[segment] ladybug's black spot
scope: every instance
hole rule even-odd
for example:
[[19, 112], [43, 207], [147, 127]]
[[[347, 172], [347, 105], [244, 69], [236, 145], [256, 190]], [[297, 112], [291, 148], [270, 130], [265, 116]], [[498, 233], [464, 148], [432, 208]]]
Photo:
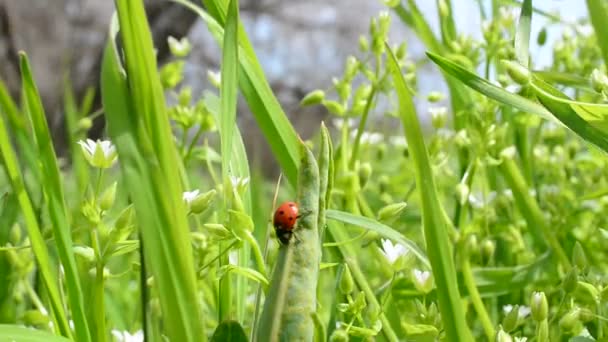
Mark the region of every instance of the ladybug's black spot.
[[293, 217], [289, 217], [288, 219], [289, 221], [293, 221]]
[[284, 211], [282, 210], [280, 210], [279, 213], [280, 215], [284, 215]]

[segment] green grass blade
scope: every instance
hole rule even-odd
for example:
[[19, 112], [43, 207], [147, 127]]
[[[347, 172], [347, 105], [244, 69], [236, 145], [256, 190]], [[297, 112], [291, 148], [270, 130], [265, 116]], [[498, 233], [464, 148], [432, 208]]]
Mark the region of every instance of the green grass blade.
[[6, 87], [0, 78], [0, 112], [3, 112], [7, 117], [7, 127], [15, 139], [19, 153], [34, 176], [36, 183], [40, 183], [41, 178], [36, 155], [35, 148], [33, 144], [26, 119], [24, 115], [22, 115], [13, 100], [9, 95]]
[[151, 37], [141, 1], [118, 1], [117, 5], [126, 62], [126, 75], [119, 62], [118, 54], [112, 39], [106, 47], [102, 68], [102, 99], [107, 118], [109, 132], [117, 148], [122, 173], [137, 215], [143, 241], [147, 268], [154, 277], [159, 293], [165, 333], [173, 341], [200, 341], [205, 339], [202, 327], [203, 323], [199, 309], [190, 236], [182, 196], [182, 190], [177, 165], [177, 154], [164, 105], [164, 98], [157, 72]]
[[237, 342], [247, 342], [248, 340], [246, 335], [242, 327], [238, 322], [231, 321], [227, 321], [220, 324], [216, 329], [212, 337], [211, 338], [211, 342], [222, 342], [226, 341]]
[[416, 183], [420, 193], [425, 240], [427, 244], [427, 252], [431, 265], [437, 288], [438, 303], [445, 329], [447, 341], [469, 341], [473, 339], [466, 324], [465, 317], [457, 284], [456, 272], [452, 254], [452, 249], [448, 237], [448, 228], [442, 214], [442, 210], [436, 190], [428, 155], [419, 121], [417, 117], [411, 93], [407, 87], [397, 60], [394, 56], [388, 44], [386, 44], [387, 52], [387, 64], [392, 77], [399, 100], [399, 111], [409, 148], [410, 154], [415, 166]]
[[493, 84], [461, 66], [443, 57], [431, 52], [427, 52], [428, 57], [443, 70], [453, 76], [466, 85], [471, 88], [488, 97], [507, 105], [509, 105], [523, 111], [541, 116], [542, 118], [556, 122], [557, 120], [552, 116], [550, 112], [541, 105], [518, 95], [511, 93]]
[[[224, 214], [231, 207], [230, 202], [232, 187], [230, 183], [232, 152], [233, 135], [236, 119], [238, 80], [238, 0], [230, 0], [228, 16], [225, 27], [222, 53], [220, 95], [220, 107], [219, 124], [221, 147], [221, 155], [222, 175], [224, 194]], [[232, 318], [232, 311], [233, 297], [236, 304], [237, 321], [242, 321], [244, 310], [244, 294], [242, 293], [244, 285], [244, 279], [237, 276], [236, 294], [233, 296], [231, 273], [227, 272], [220, 278], [219, 295], [219, 318], [223, 321]], [[229, 264], [227, 252], [220, 259], [220, 265], [224, 266]], [[225, 249], [228, 244], [222, 244], [221, 249]]]
[[554, 71], [534, 71], [533, 74], [546, 82], [551, 83], [556, 83], [574, 88], [591, 92], [595, 92], [594, 91], [591, 86], [588, 78], [582, 77], [577, 75]]
[[[263, 70], [244, 31], [239, 26], [239, 51], [238, 55], [240, 64], [239, 74], [239, 87], [271, 149], [289, 183], [295, 187], [297, 183], [297, 171], [299, 167], [298, 150], [298, 138], [295, 130], [287, 118], [271, 89], [264, 75]], [[187, 0], [172, 0], [194, 11], [203, 19], [214, 38], [222, 45], [224, 30], [219, 21], [197, 6]], [[210, 13], [215, 13], [223, 19], [226, 13], [226, 8], [216, 1], [205, 1], [204, 2]]]
[[532, 11], [532, 0], [524, 0], [521, 7], [519, 22], [517, 28], [514, 44], [516, 57], [520, 64], [521, 64], [527, 68], [529, 65], [529, 45], [531, 25]]
[[14, 325], [2, 324], [0, 327], [0, 340], [5, 341], [32, 342], [68, 342], [71, 340], [64, 337], [53, 335], [45, 331], [37, 330], [18, 325]]
[[537, 97], [543, 106], [557, 118], [563, 124], [582, 138], [603, 150], [608, 152], [608, 112], [608, 106], [584, 103], [569, 100], [564, 94], [547, 83], [537, 78], [534, 78], [532, 85]]
[[27, 57], [24, 53], [20, 53], [20, 64], [22, 76], [22, 91], [26, 112], [30, 119], [33, 129], [42, 171], [43, 188], [45, 195], [45, 200], [52, 225], [58, 253], [65, 272], [65, 280], [71, 315], [76, 333], [76, 338], [80, 341], [90, 341], [91, 337], [85, 315], [83, 294], [76, 263], [72, 249], [72, 241], [61, 177], [51, 137], [39, 94], [34, 81]]
[[608, 67], [608, 27], [605, 22], [605, 21], [608, 16], [608, 8], [606, 2], [602, 0], [588, 0], [586, 1], [590, 19], [597, 37], [597, 41], [602, 53], [605, 65]]
[[351, 214], [346, 212], [335, 210], [327, 210], [327, 218], [363, 228], [372, 231], [376, 232], [382, 236], [391, 240], [399, 243], [408, 248], [423, 264], [430, 269], [431, 265], [424, 251], [419, 248], [416, 243], [408, 239], [400, 233], [390, 227], [372, 219], [365, 217]]
[[42, 279], [46, 287], [51, 307], [51, 312], [57, 325], [58, 332], [70, 338], [71, 334], [66, 314], [64, 311], [58, 287], [56, 282], [57, 276], [57, 271], [51, 261], [48, 249], [43, 238], [34, 208], [31, 200], [25, 188], [23, 177], [18, 165], [18, 160], [10, 142], [9, 137], [3, 115], [0, 115], [0, 151], [3, 161], [2, 165], [11, 184], [13, 191], [16, 196], [23, 215], [23, 218], [33, 252], [37, 262]]

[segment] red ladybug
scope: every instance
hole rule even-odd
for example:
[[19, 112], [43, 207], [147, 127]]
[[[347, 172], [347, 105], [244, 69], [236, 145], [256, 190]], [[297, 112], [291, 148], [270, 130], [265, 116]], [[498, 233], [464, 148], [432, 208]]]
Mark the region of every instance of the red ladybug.
[[288, 244], [292, 237], [296, 222], [299, 217], [299, 210], [298, 205], [294, 202], [289, 201], [285, 202], [278, 207], [274, 214], [273, 223], [277, 237], [282, 244]]

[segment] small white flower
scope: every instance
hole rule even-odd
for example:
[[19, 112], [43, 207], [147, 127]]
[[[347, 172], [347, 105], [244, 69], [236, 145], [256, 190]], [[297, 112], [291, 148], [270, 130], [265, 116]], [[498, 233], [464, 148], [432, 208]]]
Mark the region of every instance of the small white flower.
[[220, 71], [216, 71], [208, 70], [207, 72], [207, 76], [209, 81], [214, 87], [219, 88], [220, 88], [221, 82], [221, 75]]
[[382, 239], [382, 252], [386, 258], [391, 264], [395, 262], [400, 256], [404, 256], [408, 254], [409, 250], [404, 246], [398, 243], [393, 245], [392, 241], [386, 239]]
[[533, 292], [533, 301], [536, 306], [540, 306], [543, 298], [543, 293], [538, 291], [534, 291], [536, 292]]
[[413, 272], [414, 277], [415, 279], [419, 284], [420, 285], [425, 285], [429, 279], [431, 275], [432, 274], [428, 271], [423, 271], [418, 269], [414, 269]]
[[198, 196], [199, 195], [199, 191], [197, 188], [196, 190], [183, 192], [183, 196], [182, 194], [183, 199], [188, 205], [192, 203]]
[[229, 253], [228, 258], [229, 256], [229, 264], [234, 265], [238, 265], [238, 252], [234, 250], [233, 250]]
[[121, 331], [113, 329], [111, 332], [112, 334], [115, 338], [117, 342], [143, 342], [144, 340], [144, 335], [142, 330], [139, 330], [132, 334], [130, 332], [126, 331]]
[[407, 141], [405, 137], [406, 136], [393, 136], [389, 137], [389, 143], [396, 147], [403, 147], [403, 148], [407, 147]]
[[179, 57], [183, 57], [187, 56], [190, 52], [192, 47], [187, 37], [184, 37], [179, 40], [171, 36], [168, 39], [168, 44], [171, 52], [174, 56]]
[[335, 118], [331, 120], [332, 124], [337, 128], [341, 128], [346, 124], [348, 128], [349, 127], [351, 128], [356, 126], [357, 122], [357, 120], [350, 118]]
[[[384, 136], [380, 133], [374, 132], [363, 132], [361, 135], [360, 142], [363, 144], [372, 144], [370, 145], [376, 144], [383, 141], [384, 140]], [[355, 138], [357, 134], [357, 131], [353, 130], [351, 134], [352, 137]]]
[[[527, 317], [531, 312], [531, 309], [527, 306], [521, 305], [523, 306], [519, 306], [518, 313], [518, 318], [522, 319]], [[503, 306], [503, 311], [505, 314], [509, 314], [513, 309], [513, 305], [509, 304]]]
[[245, 187], [249, 182], [249, 177], [242, 178], [238, 177], [231, 176], [230, 178], [233, 188], [237, 188]]
[[94, 141], [92, 139], [88, 139], [85, 141], [78, 141], [84, 156], [91, 166], [99, 168], [108, 168], [112, 166], [115, 161], [117, 157], [115, 146], [109, 140], [105, 140], [101, 141], [100, 140]]
[[515, 340], [513, 341], [518, 342], [527, 342], [527, 337], [515, 337]]

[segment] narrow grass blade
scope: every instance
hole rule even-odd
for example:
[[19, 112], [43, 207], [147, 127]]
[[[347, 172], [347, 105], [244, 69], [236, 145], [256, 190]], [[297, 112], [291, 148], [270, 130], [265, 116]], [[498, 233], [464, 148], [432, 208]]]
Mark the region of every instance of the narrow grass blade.
[[35, 182], [39, 185], [41, 177], [34, 145], [31, 136], [26, 118], [19, 110], [13, 100], [10, 96], [6, 87], [0, 78], [0, 110], [7, 118], [7, 126], [8, 130], [14, 138], [17, 145], [17, 149], [29, 171], [33, 174]]
[[507, 105], [509, 105], [526, 112], [538, 115], [545, 119], [557, 122], [550, 112], [541, 105], [518, 95], [511, 93], [493, 84], [461, 66], [443, 57], [431, 52], [427, 52], [427, 56], [436, 64], [445, 71], [469, 87], [488, 97]]
[[[224, 193], [224, 214], [231, 207], [230, 202], [232, 188], [230, 177], [231, 173], [230, 166], [232, 151], [233, 135], [236, 119], [238, 80], [238, 0], [230, 0], [227, 20], [225, 27], [222, 54], [220, 94], [220, 109], [219, 122], [221, 149], [222, 178]], [[231, 273], [227, 272], [220, 278], [219, 297], [219, 320], [226, 320], [232, 318], [232, 310], [233, 298], [236, 303], [237, 320], [241, 322], [244, 309], [244, 296], [242, 292], [244, 285], [244, 278], [236, 278], [236, 295], [233, 294]], [[228, 266], [228, 255], [224, 254], [220, 259], [220, 265]], [[223, 251], [226, 247], [223, 243], [221, 247]]]
[[327, 218], [360, 227], [372, 231], [376, 232], [382, 236], [405, 246], [427, 267], [431, 269], [431, 265], [425, 253], [412, 241], [390, 227], [372, 219], [365, 217], [351, 214], [346, 212], [335, 210], [327, 210]]
[[608, 16], [608, 6], [604, 0], [586, 0], [589, 15], [596, 35], [598, 44], [601, 50], [605, 65], [608, 67], [608, 27], [605, 22], [605, 20]]
[[5, 341], [32, 342], [68, 342], [72, 340], [63, 337], [53, 335], [48, 332], [29, 328], [19, 325], [14, 325], [2, 324], [0, 327], [0, 340]]
[[529, 65], [529, 45], [531, 25], [532, 13], [532, 0], [524, 0], [521, 7], [520, 15], [514, 42], [515, 52], [517, 59], [519, 63], [527, 68]]
[[427, 247], [427, 251], [436, 283], [439, 307], [444, 323], [447, 341], [469, 341], [473, 339], [466, 324], [465, 317], [457, 284], [456, 272], [452, 254], [452, 249], [448, 237], [448, 228], [442, 214], [442, 210], [436, 190], [428, 155], [414, 105], [411, 93], [407, 87], [397, 60], [391, 50], [387, 43], [387, 64], [392, 77], [399, 100], [399, 114], [401, 118], [409, 148], [410, 154], [415, 166], [416, 183], [421, 199], [422, 219]]
[[[298, 150], [298, 138], [296, 132], [283, 111], [276, 97], [273, 93], [264, 75], [263, 70], [243, 29], [239, 26], [239, 51], [238, 55], [240, 64], [239, 74], [239, 86], [256, 120], [283, 172], [292, 186], [297, 185], [297, 171], [299, 167]], [[204, 2], [210, 13], [217, 13], [213, 17], [199, 7], [186, 0], [171, 0], [183, 5], [196, 13], [203, 19], [211, 33], [221, 46], [222, 45], [224, 30], [222, 26], [227, 10], [226, 6], [215, 0]]]
[[588, 78], [582, 77], [577, 75], [560, 72], [552, 71], [538, 71], [534, 71], [533, 74], [546, 82], [551, 83], [556, 83], [570, 87], [591, 92], [595, 92], [594, 91], [591, 86]]
[[140, 225], [147, 268], [153, 276], [158, 289], [165, 334], [173, 341], [201, 341], [206, 338], [202, 328], [203, 324], [199, 307], [190, 237], [182, 195], [182, 191], [176, 150], [165, 108], [164, 96], [158, 75], [151, 37], [142, 1], [116, 1], [126, 64], [126, 72], [122, 69], [114, 42], [115, 31], [110, 33], [110, 40], [105, 50], [102, 68], [102, 98], [110, 135], [117, 148], [122, 173]]
[[20, 64], [22, 76], [22, 94], [27, 114], [30, 119], [33, 129], [42, 171], [43, 189], [45, 196], [45, 201], [49, 214], [60, 260], [64, 268], [68, 299], [77, 339], [84, 342], [92, 340], [85, 315], [83, 294], [76, 263], [72, 249], [72, 241], [61, 177], [51, 137], [40, 97], [34, 81], [27, 57], [24, 53], [20, 53]]
[[603, 150], [608, 152], [608, 106], [604, 105], [594, 104], [572, 101], [562, 93], [547, 83], [537, 78], [533, 79], [532, 86], [540, 103], [550, 112], [563, 124], [582, 138]]

